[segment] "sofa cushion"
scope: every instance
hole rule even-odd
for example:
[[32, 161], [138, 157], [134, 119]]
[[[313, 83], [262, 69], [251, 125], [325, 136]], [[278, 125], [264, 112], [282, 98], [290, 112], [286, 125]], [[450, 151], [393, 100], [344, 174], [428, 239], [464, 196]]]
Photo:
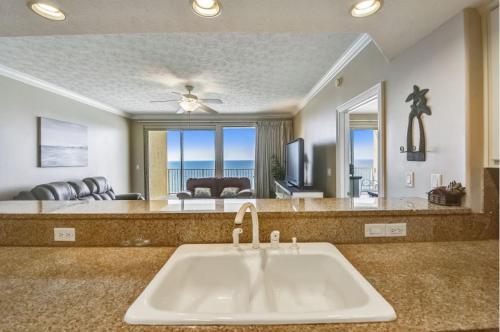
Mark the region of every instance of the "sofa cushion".
[[39, 185], [37, 186], [31, 190], [31, 192], [36, 199], [37, 200], [55, 200], [55, 198], [51, 191], [47, 188], [42, 185]]
[[245, 189], [249, 189], [251, 188], [251, 184], [249, 179], [244, 177], [225, 177], [217, 179], [217, 184], [218, 188], [217, 192], [218, 196], [220, 196], [224, 188], [229, 187], [235, 187], [239, 188], [240, 191]]
[[238, 192], [241, 190], [237, 187], [224, 187], [220, 195], [220, 198], [234, 198], [238, 196]]
[[196, 187], [194, 190], [194, 197], [197, 198], [210, 198], [212, 197], [212, 193], [211, 188], [205, 187]]
[[113, 191], [106, 178], [104, 177], [89, 177], [91, 178], [87, 178], [83, 179], [83, 182], [87, 185], [91, 192], [92, 193], [100, 194], [105, 193], [109, 191]]
[[73, 187], [73, 188], [75, 191], [78, 199], [82, 199], [90, 196], [91, 192], [89, 188], [86, 183], [80, 180], [75, 180], [67, 182]]
[[218, 193], [217, 187], [216, 178], [191, 178], [186, 181], [186, 190], [192, 192], [194, 196], [195, 190], [195, 188], [199, 187], [206, 188], [210, 188], [211, 194], [211, 195], [216, 196], [218, 196], [219, 192]]
[[75, 200], [77, 197], [76, 193], [72, 186], [69, 183], [65, 182], [51, 182], [53, 183], [44, 184], [39, 186], [48, 189], [52, 194], [55, 200]]

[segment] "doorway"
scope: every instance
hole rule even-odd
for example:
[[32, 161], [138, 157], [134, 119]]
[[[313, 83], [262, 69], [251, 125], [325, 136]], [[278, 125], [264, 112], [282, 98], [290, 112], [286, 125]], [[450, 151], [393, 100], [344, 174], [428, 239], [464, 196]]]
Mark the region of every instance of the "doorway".
[[385, 193], [384, 160], [385, 153], [384, 134], [384, 116], [383, 83], [380, 83], [337, 108], [337, 135], [338, 139], [337, 146], [337, 197], [384, 197]]

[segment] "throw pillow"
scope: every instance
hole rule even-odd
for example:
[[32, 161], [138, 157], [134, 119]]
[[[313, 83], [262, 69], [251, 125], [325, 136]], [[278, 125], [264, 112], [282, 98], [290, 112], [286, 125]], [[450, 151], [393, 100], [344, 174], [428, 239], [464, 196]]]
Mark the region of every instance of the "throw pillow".
[[211, 198], [211, 189], [206, 187], [196, 187], [194, 190], [194, 197], [197, 198]]
[[222, 192], [220, 196], [222, 198], [232, 198], [237, 197], [238, 192], [240, 191], [238, 187], [225, 187]]

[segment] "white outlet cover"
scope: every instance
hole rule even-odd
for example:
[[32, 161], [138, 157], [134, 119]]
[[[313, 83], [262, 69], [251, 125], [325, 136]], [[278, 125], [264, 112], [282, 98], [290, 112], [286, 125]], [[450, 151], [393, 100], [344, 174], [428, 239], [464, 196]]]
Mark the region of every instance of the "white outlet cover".
[[414, 186], [414, 173], [413, 171], [409, 171], [405, 173], [405, 183], [406, 187], [410, 187], [413, 188]]
[[385, 237], [386, 235], [386, 224], [365, 224], [365, 237]]
[[402, 237], [406, 236], [407, 232], [406, 231], [406, 223], [395, 223], [391, 224], [386, 224], [386, 228], [385, 232], [387, 237]]
[[75, 233], [75, 228], [54, 228], [54, 241], [73, 242], [76, 240]]
[[431, 189], [442, 186], [442, 174], [431, 174]]

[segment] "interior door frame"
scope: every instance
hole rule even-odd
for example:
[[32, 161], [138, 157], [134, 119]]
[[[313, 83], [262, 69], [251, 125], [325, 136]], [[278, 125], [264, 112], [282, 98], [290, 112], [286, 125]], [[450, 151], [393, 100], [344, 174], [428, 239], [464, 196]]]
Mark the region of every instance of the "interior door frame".
[[348, 197], [349, 187], [349, 176], [348, 167], [350, 151], [350, 130], [348, 113], [371, 101], [378, 98], [378, 185], [378, 193], [379, 197], [385, 197], [386, 189], [386, 178], [385, 159], [386, 155], [385, 142], [385, 101], [384, 97], [385, 87], [385, 81], [381, 82], [358, 95], [336, 108], [337, 126], [336, 170], [336, 197], [343, 198]]

